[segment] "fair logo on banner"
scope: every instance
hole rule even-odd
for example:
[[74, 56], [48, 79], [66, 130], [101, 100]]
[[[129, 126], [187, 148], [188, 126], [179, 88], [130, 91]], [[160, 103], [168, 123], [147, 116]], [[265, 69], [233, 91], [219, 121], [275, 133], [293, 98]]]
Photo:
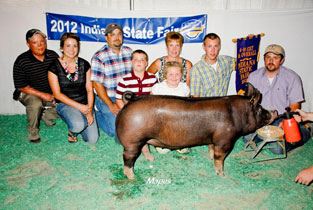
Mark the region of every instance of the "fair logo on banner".
[[70, 32], [76, 33], [81, 39], [83, 41], [105, 42], [105, 27], [111, 23], [118, 23], [123, 27], [124, 42], [130, 44], [154, 44], [163, 41], [166, 34], [171, 31], [181, 32], [185, 39], [185, 43], [202, 43], [203, 39], [206, 34], [207, 15], [202, 15], [187, 17], [177, 17], [143, 18], [122, 18], [118, 19], [110, 18], [96, 18], [81, 16], [66, 15], [50, 13], [46, 13], [46, 18], [48, 39], [53, 40], [59, 40], [63, 33]]
[[[180, 33], [184, 35], [189, 39], [196, 39], [201, 35], [199, 34], [203, 34], [204, 28], [205, 28], [201, 21], [196, 19], [192, 19], [192, 20], [187, 21], [183, 23], [182, 22]], [[204, 35], [206, 34], [205, 32]]]

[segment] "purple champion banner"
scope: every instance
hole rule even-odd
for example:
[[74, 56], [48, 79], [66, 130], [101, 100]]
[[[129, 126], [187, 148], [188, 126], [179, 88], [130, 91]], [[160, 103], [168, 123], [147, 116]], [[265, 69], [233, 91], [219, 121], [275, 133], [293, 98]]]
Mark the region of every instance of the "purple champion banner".
[[245, 84], [248, 78], [250, 73], [257, 69], [259, 58], [259, 49], [261, 37], [261, 35], [257, 35], [252, 38], [246, 37], [248, 38], [245, 38], [237, 39], [237, 52], [236, 73], [236, 90], [238, 94], [240, 94], [244, 91], [245, 87]]
[[184, 37], [184, 43], [202, 43], [203, 39], [206, 34], [207, 15], [201, 15], [186, 17], [171, 17], [149, 18], [97, 18], [82, 16], [66, 15], [50, 13], [46, 13], [47, 34], [49, 40], [59, 40], [64, 33], [69, 32], [75, 33], [80, 37], [81, 41], [105, 42], [105, 27], [111, 23], [117, 23], [121, 25], [123, 29], [124, 42], [128, 44], [155, 44], [163, 41], [166, 34], [171, 31], [176, 31], [181, 33]]

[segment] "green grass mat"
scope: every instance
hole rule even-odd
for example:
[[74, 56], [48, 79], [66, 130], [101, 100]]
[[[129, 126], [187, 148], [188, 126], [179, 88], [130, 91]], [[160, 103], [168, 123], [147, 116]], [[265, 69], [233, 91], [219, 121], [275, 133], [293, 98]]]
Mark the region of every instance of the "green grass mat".
[[[161, 155], [150, 145], [151, 151], [155, 158], [156, 162], [147, 162], [141, 154], [135, 165], [136, 180], [129, 181], [123, 174], [122, 146], [115, 143], [114, 139], [107, 136], [101, 131], [99, 141], [94, 145], [83, 142], [79, 135], [79, 142], [75, 144], [67, 143], [67, 127], [59, 118], [55, 127], [49, 128], [42, 123], [40, 133], [42, 142], [38, 144], [30, 144], [27, 139], [26, 120], [26, 115], [18, 115], [8, 116], [0, 115], [0, 209], [16, 210], [21, 209], [64, 209], [68, 210], [121, 209], [261, 209], [313, 209], [313, 184], [309, 186], [295, 184], [293, 180], [300, 170], [313, 164], [313, 140], [289, 153], [287, 158], [256, 163], [251, 163], [251, 153], [243, 151], [244, 145], [242, 138], [238, 140], [232, 152], [226, 159], [224, 168], [226, 177], [222, 178], [216, 175], [213, 168], [213, 161], [209, 160], [208, 147], [204, 146], [192, 148], [191, 153], [184, 155], [173, 151], [166, 155]], [[258, 158], [273, 156], [267, 151], [262, 151]]]

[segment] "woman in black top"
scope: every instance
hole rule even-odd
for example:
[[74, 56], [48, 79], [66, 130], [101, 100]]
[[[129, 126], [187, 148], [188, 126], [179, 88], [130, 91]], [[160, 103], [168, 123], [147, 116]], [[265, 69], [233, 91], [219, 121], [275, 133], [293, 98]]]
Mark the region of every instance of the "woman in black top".
[[71, 143], [77, 142], [77, 135], [81, 133], [84, 141], [92, 143], [96, 143], [99, 137], [99, 133], [97, 123], [93, 111], [94, 99], [94, 95], [91, 81], [90, 80], [90, 76], [91, 72], [90, 65], [87, 61], [79, 57], [78, 56], [80, 48], [80, 39], [75, 33], [64, 33], [60, 40], [60, 45], [63, 55], [57, 59], [51, 65], [48, 73], [49, 83], [57, 103], [56, 108], [60, 117], [68, 126], [68, 141]]

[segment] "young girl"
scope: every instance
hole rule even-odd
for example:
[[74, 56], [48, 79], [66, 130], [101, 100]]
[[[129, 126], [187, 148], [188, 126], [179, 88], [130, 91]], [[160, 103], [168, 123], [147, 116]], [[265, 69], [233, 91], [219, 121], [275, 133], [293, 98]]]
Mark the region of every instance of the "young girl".
[[[183, 65], [175, 61], [172, 62], [167, 62], [165, 65], [164, 69], [163, 80], [161, 83], [155, 84], [152, 88], [151, 94], [156, 95], [169, 95], [187, 97], [190, 95], [190, 90], [186, 83], [181, 82], [182, 75], [184, 70]], [[164, 148], [156, 147], [156, 149], [159, 153], [164, 154], [168, 153], [170, 150], [166, 148]], [[185, 149], [177, 150], [177, 151], [181, 153], [188, 153], [190, 152], [190, 148], [183, 148]]]

